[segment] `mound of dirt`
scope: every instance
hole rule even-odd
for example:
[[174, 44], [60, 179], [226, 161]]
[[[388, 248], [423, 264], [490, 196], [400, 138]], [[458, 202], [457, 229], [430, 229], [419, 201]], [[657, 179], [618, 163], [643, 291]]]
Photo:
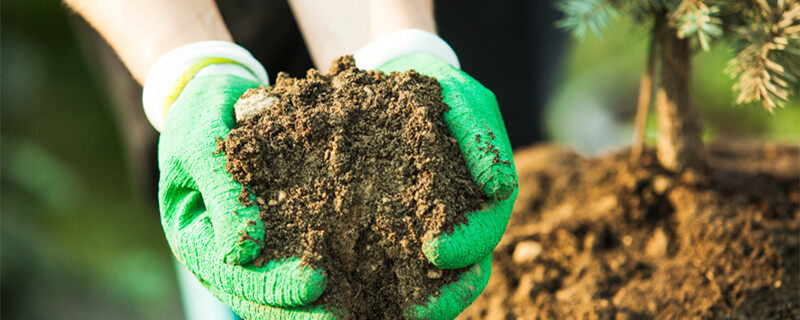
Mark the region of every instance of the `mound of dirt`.
[[449, 108], [442, 100], [441, 88], [436, 80], [413, 71], [389, 74], [356, 69], [351, 56], [336, 60], [327, 75], [310, 69], [304, 79], [294, 79], [281, 72], [272, 87], [248, 90], [238, 104], [265, 104], [258, 106], [237, 106], [237, 110], [247, 110], [252, 118], [239, 121], [227, 138], [218, 142], [227, 159], [226, 170], [245, 187], [238, 200], [249, 205], [253, 194], [266, 224], [265, 248], [257, 263], [289, 257], [300, 257], [306, 264], [326, 270], [329, 279], [327, 290], [316, 303], [349, 313], [352, 318], [399, 319], [405, 308], [424, 303], [437, 289], [453, 280], [461, 270], [439, 270], [427, 261], [420, 248], [423, 238], [438, 234], [466, 221], [464, 213], [478, 209], [485, 200], [470, 175], [456, 141], [443, 121], [442, 114]]
[[520, 180], [520, 193], [507, 232], [495, 252], [491, 279], [485, 292], [461, 315], [459, 319], [717, 319], [794, 319], [800, 317], [800, 253], [798, 235], [800, 224], [800, 152], [796, 146], [767, 145], [763, 143], [728, 143], [711, 146], [710, 172], [705, 175], [686, 173], [678, 175], [669, 173], [658, 165], [653, 152], [645, 153], [639, 162], [630, 161], [628, 151], [588, 159], [568, 150], [551, 146], [536, 146], [517, 152], [515, 158]]

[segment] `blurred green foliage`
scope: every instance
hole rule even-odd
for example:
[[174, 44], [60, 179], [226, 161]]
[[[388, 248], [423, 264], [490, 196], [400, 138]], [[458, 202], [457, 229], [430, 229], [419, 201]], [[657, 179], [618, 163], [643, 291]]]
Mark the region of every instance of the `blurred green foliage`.
[[[2, 319], [180, 319], [180, 306], [170, 257], [152, 199], [145, 199], [134, 189], [124, 161], [121, 139], [112, 117], [107, 87], [90, 72], [99, 66], [82, 51], [82, 44], [74, 34], [68, 8], [56, 0], [3, 0], [0, 4], [0, 59], [2, 74], [0, 81], [0, 151], [2, 155], [0, 207], [2, 211]], [[549, 135], [556, 141], [591, 151], [629, 143], [639, 81], [644, 65], [646, 30], [621, 17], [610, 24], [602, 40], [589, 34], [585, 40], [573, 42], [546, 114]], [[694, 99], [706, 124], [707, 136], [759, 137], [797, 141], [800, 136], [800, 108], [796, 99], [771, 115], [758, 105], [733, 107], [732, 81], [722, 72], [733, 53], [725, 47], [718, 45], [694, 58]], [[649, 139], [654, 139], [654, 119], [650, 119]]]
[[[621, 16], [611, 22], [601, 38], [589, 32], [584, 39], [573, 39], [560, 79], [546, 108], [546, 123], [548, 135], [557, 142], [574, 146], [588, 152], [622, 146], [631, 143], [639, 80], [644, 71], [648, 32], [647, 26], [635, 24], [631, 19]], [[733, 50], [718, 42], [709, 51], [696, 53], [692, 67], [692, 92], [694, 101], [705, 125], [705, 135], [708, 140], [718, 137], [776, 139], [796, 142], [800, 136], [800, 103], [796, 96], [783, 108], [776, 108], [774, 114], [765, 111], [759, 103], [741, 106], [734, 105], [735, 93], [730, 89], [736, 82], [723, 72], [727, 63], [734, 55]], [[656, 125], [655, 112], [650, 109], [647, 134], [652, 143], [656, 137]]]
[[2, 20], [0, 43], [2, 70], [0, 104], [2, 171], [1, 187], [2, 231], [2, 319], [174, 319], [179, 316], [180, 308], [169, 251], [164, 242], [154, 206], [134, 192], [125, 166], [120, 139], [108, 105], [109, 100], [91, 73], [92, 61], [87, 61], [74, 34], [67, 8], [57, 0], [38, 1], [4, 0], [1, 5]]

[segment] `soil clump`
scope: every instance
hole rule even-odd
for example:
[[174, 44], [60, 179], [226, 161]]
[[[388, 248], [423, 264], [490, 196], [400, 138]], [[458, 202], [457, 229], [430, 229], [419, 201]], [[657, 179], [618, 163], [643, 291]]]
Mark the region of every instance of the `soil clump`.
[[486, 290], [459, 319], [795, 319], [800, 316], [800, 153], [797, 146], [730, 141], [710, 145], [710, 172], [704, 175], [689, 173], [673, 174], [658, 165], [653, 150], [648, 150], [638, 162], [631, 160], [627, 150], [589, 159], [567, 149], [551, 146], [535, 146], [514, 153], [520, 181], [520, 191], [508, 229], [494, 255], [492, 276]]
[[244, 187], [238, 201], [258, 204], [266, 229], [265, 248], [255, 263], [297, 256], [305, 263], [323, 270], [329, 275], [326, 291], [316, 303], [346, 313], [353, 319], [397, 319], [409, 306], [422, 304], [442, 286], [454, 280], [461, 270], [439, 270], [426, 260], [421, 249], [423, 239], [452, 230], [455, 225], [466, 223], [465, 213], [479, 209], [485, 199], [471, 177], [459, 148], [442, 118], [448, 107], [442, 100], [441, 88], [435, 79], [413, 71], [387, 74], [356, 69], [352, 57], [342, 57], [333, 63], [327, 75], [312, 69], [300, 80], [281, 72], [273, 86], [248, 90], [238, 102], [266, 103], [256, 113], [249, 108], [252, 118], [240, 120], [228, 136], [217, 144], [228, 160], [225, 169]]

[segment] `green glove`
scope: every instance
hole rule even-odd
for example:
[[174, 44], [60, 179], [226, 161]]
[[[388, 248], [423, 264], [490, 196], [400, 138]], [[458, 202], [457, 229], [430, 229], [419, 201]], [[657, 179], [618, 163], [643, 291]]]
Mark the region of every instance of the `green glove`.
[[444, 101], [451, 109], [443, 114], [445, 121], [459, 145], [473, 179], [491, 199], [482, 210], [467, 213], [468, 223], [456, 226], [452, 232], [433, 237], [423, 244], [423, 252], [430, 261], [439, 268], [452, 269], [468, 266], [491, 254], [505, 231], [516, 198], [518, 181], [513, 161], [512, 150], [494, 94], [468, 75], [428, 53], [414, 53], [394, 59], [383, 64], [378, 70], [385, 72], [403, 72], [410, 69], [437, 79], [441, 86]]
[[424, 305], [411, 307], [405, 311], [405, 316], [410, 319], [442, 320], [455, 318], [475, 300], [479, 296], [486, 286], [489, 280], [491, 273], [492, 253], [480, 259], [480, 261], [459, 275], [459, 279], [441, 288], [438, 296], [429, 297], [428, 303]]
[[[471, 304], [480, 294], [488, 283], [491, 272], [492, 255], [490, 254], [474, 265], [459, 275], [459, 279], [441, 288], [439, 296], [431, 296], [425, 305], [414, 306], [406, 310], [404, 316], [410, 319], [440, 320], [453, 319]], [[290, 308], [276, 308], [262, 305], [245, 300], [211, 288], [212, 293], [225, 303], [233, 308], [243, 319], [308, 319], [331, 320], [336, 318], [334, 314], [324, 310], [322, 306], [316, 306], [296, 309]]]
[[335, 315], [328, 311], [324, 310], [322, 306], [311, 306], [292, 308], [288, 308], [274, 307], [260, 304], [232, 295], [209, 286], [208, 284], [204, 284], [211, 292], [215, 296], [235, 311], [237, 315], [247, 320], [265, 319], [288, 320], [331, 320], [336, 319]]
[[246, 89], [258, 86], [257, 82], [230, 75], [210, 75], [195, 77], [187, 83], [166, 113], [158, 150], [160, 175], [159, 198], [162, 223], [170, 246], [178, 260], [184, 265], [219, 298], [249, 319], [316, 318], [320, 312], [289, 308], [304, 306], [317, 299], [324, 292], [326, 279], [323, 272], [302, 265], [298, 259], [286, 259], [282, 261], [271, 261], [260, 267], [249, 264], [261, 251], [261, 244], [266, 234], [256, 206], [245, 207], [236, 200], [243, 186], [235, 182], [224, 168], [226, 161], [225, 156], [216, 152], [217, 138], [224, 138], [235, 124], [234, 104]]

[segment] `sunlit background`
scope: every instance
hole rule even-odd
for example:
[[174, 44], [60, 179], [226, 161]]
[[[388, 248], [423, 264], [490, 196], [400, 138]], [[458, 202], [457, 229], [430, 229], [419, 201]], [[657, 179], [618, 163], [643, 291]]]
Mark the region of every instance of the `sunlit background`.
[[[89, 61], [86, 49], [96, 44], [85, 36], [86, 30], [62, 3], [55, 0], [2, 0], [1, 64], [2, 186], [2, 319], [179, 319], [182, 315], [170, 254], [160, 228], [150, 186], [151, 178], [132, 175], [130, 160], [139, 156], [123, 147], [123, 137], [111, 106], [120, 88], [104, 80], [100, 61]], [[625, 145], [631, 140], [638, 81], [644, 66], [646, 31], [623, 19], [618, 19], [602, 39], [572, 40], [543, 118], [550, 140], [578, 148], [588, 154]], [[732, 106], [731, 80], [722, 72], [732, 53], [722, 45], [694, 58], [693, 97], [706, 125], [706, 138], [725, 137], [775, 139], [797, 142], [800, 137], [800, 108], [796, 99], [772, 115], [757, 106]], [[655, 138], [654, 120], [650, 119], [649, 139]]]

